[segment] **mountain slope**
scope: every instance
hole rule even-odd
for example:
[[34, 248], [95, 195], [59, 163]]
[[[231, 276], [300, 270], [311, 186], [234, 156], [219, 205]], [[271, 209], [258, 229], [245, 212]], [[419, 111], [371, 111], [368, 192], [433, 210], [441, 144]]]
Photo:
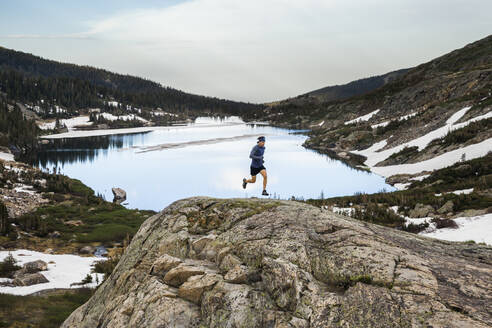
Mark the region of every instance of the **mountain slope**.
[[406, 73], [409, 69], [402, 69], [396, 71], [390, 72], [383, 75], [375, 76], [361, 79], [342, 85], [331, 86], [318, 89], [299, 96], [299, 98], [308, 97], [313, 97], [323, 102], [340, 100], [344, 100], [355, 96], [359, 96], [365, 94], [381, 87]]
[[[404, 114], [423, 107], [427, 108], [451, 101], [475, 100], [488, 96], [491, 84], [490, 72], [492, 68], [492, 35], [409, 70], [397, 71], [397, 76], [381, 87], [366, 94], [355, 96], [345, 100], [340, 99], [325, 101], [314, 100], [309, 98], [303, 102], [289, 101], [281, 102], [276, 106], [266, 109], [265, 114], [272, 113], [276, 114], [270, 120], [281, 123], [292, 123], [299, 126], [305, 126], [318, 119], [326, 118], [330, 120], [338, 120], [333, 125], [371, 112], [377, 109], [382, 109], [375, 118], [389, 118], [395, 114]], [[297, 121], [291, 120], [292, 116], [298, 116]]]
[[112, 274], [98, 289], [88, 302], [74, 312], [63, 324], [62, 328], [107, 327], [333, 327], [430, 327], [486, 327], [492, 324], [492, 318], [488, 308], [492, 298], [488, 292], [492, 270], [492, 247], [438, 241], [358, 221], [294, 201], [248, 200], [229, 200], [206, 198], [192, 198], [179, 201], [144, 222]]
[[29, 54], [0, 47], [0, 90], [12, 99], [42, 106], [41, 99], [54, 105], [61, 105], [74, 112], [78, 109], [90, 106], [103, 106], [105, 101], [114, 100], [132, 105], [153, 108], [161, 107], [169, 111], [178, 112], [188, 111], [238, 114], [243, 111], [256, 110], [258, 106], [251, 104], [190, 94], [168, 87], [163, 87], [158, 83], [138, 77], [113, 73], [106, 70], [85, 66], [57, 62]]
[[[486, 140], [492, 136], [486, 124], [475, 130], [467, 129], [465, 125], [475, 120], [486, 119], [490, 117], [492, 102], [492, 35], [409, 70], [383, 86], [371, 92], [344, 100], [322, 102], [307, 98], [305, 102], [287, 102], [266, 108], [262, 115], [275, 125], [312, 129], [311, 138], [306, 142], [307, 146], [349, 161], [354, 164], [361, 164], [365, 160], [352, 152], [355, 150], [360, 151], [378, 143], [383, 143], [379, 149], [384, 150], [401, 148], [405, 145], [413, 146], [412, 139], [416, 142], [421, 136], [420, 144], [424, 153], [414, 154], [410, 160], [415, 161], [429, 159], [437, 154], [442, 154], [460, 147], [465, 141], [470, 144]], [[442, 138], [453, 130], [454, 135], [439, 144], [437, 139]], [[455, 114], [460, 116], [457, 120], [453, 118]], [[449, 125], [449, 131], [443, 128]], [[439, 128], [443, 134], [437, 133]]]

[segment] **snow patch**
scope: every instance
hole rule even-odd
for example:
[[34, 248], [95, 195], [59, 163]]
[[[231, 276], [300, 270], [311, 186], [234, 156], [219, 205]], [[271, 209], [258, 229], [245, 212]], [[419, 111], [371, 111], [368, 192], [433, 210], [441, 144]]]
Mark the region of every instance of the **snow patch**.
[[420, 181], [422, 181], [431, 175], [429, 174], [425, 174], [427, 175], [423, 175], [415, 177], [410, 178], [409, 180]]
[[426, 171], [431, 171], [447, 167], [460, 161], [463, 154], [466, 154], [466, 159], [469, 160], [485, 156], [492, 150], [492, 137], [482, 142], [451, 151], [425, 161], [411, 164], [405, 164], [388, 166], [378, 167], [371, 167], [371, 170], [375, 173], [386, 177], [398, 174], [414, 174]]
[[467, 189], [452, 191], [451, 193], [458, 195], [465, 194], [469, 194], [473, 192], [474, 190], [474, 188], [469, 188], [471, 189]]
[[415, 116], [419, 113], [418, 112], [414, 112], [414, 113], [409, 114], [399, 117], [398, 121], [399, 119], [399, 121], [404, 120]]
[[399, 206], [393, 206], [388, 208], [391, 209], [395, 214], [399, 214], [398, 213]]
[[384, 127], [388, 125], [391, 121], [386, 121], [378, 124], [372, 125], [371, 124], [372, 129], [375, 129], [379, 127]]
[[[60, 122], [61, 124], [66, 126], [69, 130], [73, 130], [75, 126], [89, 126], [93, 124], [94, 123], [89, 121], [89, 116], [79, 116], [74, 118], [66, 119], [61, 119]], [[38, 124], [39, 127], [44, 130], [49, 129], [54, 129], [56, 124], [56, 121], [52, 121], [50, 122], [45, 122]]]
[[9, 153], [1, 152], [0, 153], [0, 159], [6, 161], [14, 161], [14, 155]]
[[168, 116], [175, 117], [179, 116], [177, 114], [161, 111], [154, 111], [150, 113], [154, 116]]
[[117, 107], [119, 106], [119, 102], [115, 101], [110, 101], [106, 102], [108, 104], [108, 106]]
[[459, 228], [456, 229], [448, 228], [437, 229], [431, 232], [424, 232], [420, 234], [423, 235], [449, 241], [467, 241], [472, 240], [476, 242], [483, 242], [492, 246], [492, 214], [485, 214], [485, 215], [470, 217], [460, 217], [453, 220], [458, 224]]
[[348, 121], [347, 120], [344, 124], [346, 125], [369, 120], [381, 110], [379, 109], [378, 109], [374, 111], [365, 115], [359, 117], [355, 119]]
[[107, 120], [111, 121], [120, 120], [126, 121], [129, 120], [138, 120], [145, 123], [148, 123], [148, 121], [134, 114], [122, 115], [115, 115], [108, 113], [102, 113], [98, 115], [98, 117], [101, 116]]
[[[418, 112], [415, 112], [413, 113], [402, 116], [397, 119], [399, 121], [407, 119], [411, 117], [417, 116]], [[370, 126], [374, 129], [378, 128], [379, 127], [384, 127], [388, 125], [391, 121], [386, 121], [384, 122]]]
[[395, 183], [394, 186], [396, 188], [399, 190], [405, 190], [412, 184], [410, 183]]
[[332, 212], [343, 215], [347, 216], [351, 216], [355, 210], [354, 208], [350, 207], [345, 208], [341, 207], [333, 206], [332, 211]]
[[18, 184], [14, 189], [14, 191], [19, 192], [27, 193], [32, 195], [36, 194], [36, 191], [34, 191], [32, 186], [23, 184]]
[[96, 287], [96, 275], [100, 283], [103, 279], [103, 274], [91, 273], [91, 268], [97, 261], [101, 261], [101, 258], [91, 257], [83, 257], [75, 255], [70, 255], [66, 254], [62, 255], [47, 254], [28, 250], [16, 250], [14, 251], [0, 251], [0, 262], [11, 253], [21, 267], [25, 263], [38, 260], [48, 263], [48, 270], [39, 272], [49, 280], [49, 283], [38, 284], [30, 286], [8, 287], [0, 286], [0, 293], [4, 293], [16, 295], [28, 295], [43, 290], [57, 288], [75, 288], [81, 286], [71, 286], [69, 284], [81, 282], [89, 273], [93, 278], [93, 283], [85, 285], [87, 287]]
[[[429, 223], [430, 226], [432, 223], [433, 218], [432, 217], [416, 218], [412, 218], [404, 216], [405, 220], [404, 226], [405, 224], [406, 228], [409, 224], [413, 224], [417, 225], [427, 223]], [[431, 228], [432, 230], [436, 228]], [[429, 230], [429, 229], [430, 228], [426, 229]]]

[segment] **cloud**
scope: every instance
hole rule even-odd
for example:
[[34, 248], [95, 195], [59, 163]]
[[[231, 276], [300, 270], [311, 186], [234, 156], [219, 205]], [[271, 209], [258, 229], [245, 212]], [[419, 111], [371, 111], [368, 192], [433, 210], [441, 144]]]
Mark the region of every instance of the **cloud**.
[[[76, 38], [93, 40], [80, 46], [70, 43], [71, 58], [81, 64], [90, 64], [119, 72], [138, 75], [190, 92], [233, 99], [260, 102], [286, 98], [329, 85], [345, 83], [357, 79], [419, 64], [488, 35], [492, 27], [488, 13], [492, 12], [492, 2], [473, 0], [468, 1], [448, 0], [444, 10], [441, 0], [365, 1], [317, 0], [289, 1], [285, 0], [191, 0], [164, 8], [142, 9], [116, 13], [95, 21], [87, 22], [87, 29], [82, 33], [50, 36], [54, 38]], [[47, 36], [30, 35], [17, 37], [43, 38]]]
[[66, 39], [91, 39], [93, 38], [90, 34], [86, 33], [74, 33], [70, 34], [18, 34], [0, 35], [0, 38], [11, 39]]

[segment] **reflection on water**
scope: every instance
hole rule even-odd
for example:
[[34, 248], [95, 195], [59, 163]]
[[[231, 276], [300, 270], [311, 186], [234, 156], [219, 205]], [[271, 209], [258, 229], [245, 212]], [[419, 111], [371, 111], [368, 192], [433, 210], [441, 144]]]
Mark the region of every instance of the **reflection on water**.
[[45, 168], [52, 166], [57, 166], [79, 162], [93, 162], [97, 156], [102, 155], [106, 156], [110, 150], [125, 148], [130, 148], [137, 144], [141, 144], [145, 143], [145, 136], [149, 132], [143, 133], [124, 135], [114, 135], [79, 138], [52, 139], [49, 144], [43, 146], [33, 164], [40, 167]]
[[[243, 190], [241, 186], [242, 178], [249, 174], [249, 152], [255, 144], [257, 135], [266, 135], [265, 165], [268, 173], [268, 190], [274, 196], [285, 199], [291, 196], [309, 198], [319, 197], [322, 192], [327, 197], [350, 195], [356, 192], [377, 192], [384, 188], [388, 190], [394, 189], [385, 183], [383, 178], [376, 175], [351, 169], [340, 162], [301, 147], [307, 137], [296, 134], [289, 134], [288, 130], [259, 125], [246, 125], [236, 118], [221, 120], [201, 118], [193, 124], [181, 127], [160, 127], [149, 133], [54, 140], [39, 155], [35, 165], [45, 169], [59, 167], [64, 174], [81, 180], [108, 200], [112, 199], [111, 187], [120, 187], [127, 191], [128, 207], [159, 210], [176, 200], [197, 195], [227, 198], [261, 196], [261, 176], [256, 183]], [[181, 148], [160, 149], [162, 145], [184, 143]], [[202, 143], [203, 140], [220, 140], [213, 143]], [[153, 151], [141, 152], [145, 148]]]

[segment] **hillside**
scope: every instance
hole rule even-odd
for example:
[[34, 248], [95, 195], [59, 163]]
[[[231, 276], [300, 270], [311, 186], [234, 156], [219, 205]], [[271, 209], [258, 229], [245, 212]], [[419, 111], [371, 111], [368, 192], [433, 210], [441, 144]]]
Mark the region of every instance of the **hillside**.
[[44, 110], [39, 113], [46, 115], [45, 110], [59, 105], [70, 114], [75, 114], [81, 109], [89, 107], [104, 107], [110, 101], [114, 101], [124, 104], [123, 108], [129, 105], [150, 110], [160, 108], [173, 113], [195, 112], [202, 113], [208, 112], [218, 114], [238, 114], [248, 110], [254, 110], [259, 107], [252, 104], [190, 94], [170, 87], [165, 87], [155, 82], [142, 78], [114, 73], [109, 71], [92, 67], [57, 62], [29, 54], [0, 47], [0, 92], [6, 94], [9, 99], [26, 103], [31, 107], [37, 106]]
[[383, 86], [401, 76], [409, 70], [407, 69], [402, 69], [381, 75], [361, 79], [347, 83], [347, 84], [331, 86], [321, 88], [278, 103], [284, 105], [288, 103], [301, 105], [300, 104], [312, 102], [313, 101], [324, 103], [325, 102], [345, 100], [349, 98], [366, 94]]
[[71, 314], [62, 328], [105, 327], [318, 327], [346, 326], [351, 327], [489, 327], [492, 323], [492, 318], [488, 308], [492, 300], [489, 290], [492, 271], [492, 247], [438, 241], [358, 221], [294, 201], [226, 200], [207, 198], [192, 198], [179, 201], [147, 220], [135, 236], [112, 274], [95, 293], [88, 302]]
[[[484, 97], [488, 96], [491, 86], [490, 70], [492, 69], [492, 35], [443, 56], [409, 70], [397, 71], [399, 74], [381, 87], [366, 94], [355, 96], [345, 100], [314, 101], [312, 97], [302, 103], [286, 101], [265, 110], [264, 115], [271, 114], [270, 121], [294, 126], [307, 127], [313, 123], [327, 118], [323, 127], [333, 127], [349, 120], [380, 109], [380, 113], [371, 120], [376, 122], [421, 110], [439, 106], [452, 105], [457, 102], [477, 101]], [[358, 80], [347, 85], [356, 84]], [[306, 95], [318, 93], [314, 91]]]
[[[492, 35], [426, 63], [410, 69], [383, 86], [371, 92], [344, 100], [322, 102], [309, 98], [304, 103], [287, 102], [266, 108], [262, 114], [273, 124], [291, 127], [312, 129], [311, 137], [305, 145], [344, 160], [354, 165], [362, 164], [368, 155], [362, 151], [384, 141], [381, 150], [391, 149], [425, 136], [432, 139], [420, 143], [419, 151], [423, 151], [430, 141], [444, 137], [446, 133], [432, 133], [440, 128], [448, 127], [448, 132], [465, 128], [469, 123], [489, 118], [492, 104]], [[412, 155], [412, 161], [432, 158], [434, 154], [443, 154], [459, 147], [465, 140], [450, 137], [440, 146], [437, 141], [422, 153]], [[490, 130], [485, 124], [479, 128], [457, 131], [453, 133], [465, 135], [467, 144], [473, 144], [490, 138]], [[387, 159], [382, 157], [378, 162]]]

